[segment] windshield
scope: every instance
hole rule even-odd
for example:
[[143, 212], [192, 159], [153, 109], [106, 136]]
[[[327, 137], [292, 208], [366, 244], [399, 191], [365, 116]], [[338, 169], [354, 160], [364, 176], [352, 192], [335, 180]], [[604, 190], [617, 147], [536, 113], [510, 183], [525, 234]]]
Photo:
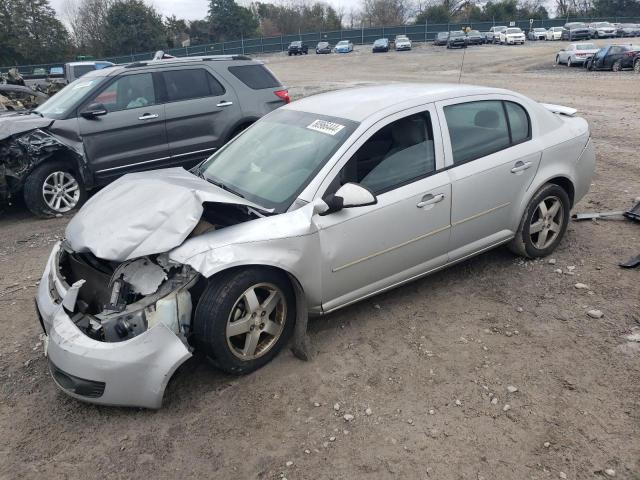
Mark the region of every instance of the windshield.
[[328, 42], [321, 42], [317, 44], [318, 48], [323, 48], [328, 46], [329, 45]]
[[450, 35], [452, 37], [461, 37], [465, 35], [463, 34], [465, 33], [456, 31], [457, 32], [451, 32]]
[[256, 123], [204, 163], [200, 169], [204, 178], [211, 182], [240, 195], [257, 204], [280, 213], [286, 210], [308, 183], [357, 127], [358, 123], [345, 119], [291, 110], [280, 109], [273, 112]]
[[344, 40], [339, 42], [338, 42], [337, 46], [346, 46], [348, 45], [348, 41]]
[[449, 33], [447, 32], [440, 32], [442, 33], [438, 33], [438, 37], [441, 38], [448, 37], [449, 35]]
[[598, 27], [610, 27], [611, 25], [610, 23], [606, 22], [602, 22], [594, 24], [596, 25], [594, 26]]
[[387, 42], [387, 40], [385, 39], [379, 39], [375, 41], [374, 44], [378, 45], [382, 44], [386, 44]]
[[594, 45], [596, 44], [577, 44], [576, 47], [577, 50], [594, 50], [598, 48]]
[[292, 41], [290, 45], [293, 46], [300, 46], [301, 44], [301, 42], [299, 41], [294, 41], [293, 43]]
[[91, 78], [81, 78], [76, 80], [67, 86], [36, 109], [35, 112], [39, 113], [46, 117], [57, 119], [63, 118], [69, 114], [70, 109], [74, 107], [100, 84], [107, 78], [105, 77], [95, 77]]
[[515, 34], [522, 33], [522, 30], [519, 28], [510, 28], [506, 30], [507, 35], [508, 34]]
[[537, 32], [544, 32], [547, 31], [543, 28], [535, 28], [534, 31]]
[[582, 23], [568, 23], [570, 24], [566, 24], [566, 27], [570, 29], [582, 28], [586, 28], [586, 24]]

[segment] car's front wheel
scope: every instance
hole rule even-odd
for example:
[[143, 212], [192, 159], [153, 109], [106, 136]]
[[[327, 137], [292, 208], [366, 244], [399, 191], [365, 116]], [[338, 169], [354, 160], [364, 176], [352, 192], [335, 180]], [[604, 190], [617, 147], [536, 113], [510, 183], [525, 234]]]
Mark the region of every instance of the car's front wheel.
[[532, 258], [544, 257], [552, 253], [560, 242], [566, 231], [570, 214], [570, 201], [567, 192], [560, 186], [553, 184], [545, 184], [530, 201], [526, 208], [515, 237], [509, 245], [511, 251], [521, 256]]
[[614, 72], [618, 72], [622, 70], [622, 64], [620, 60], [616, 60], [613, 64], [612, 67], [612, 71]]
[[640, 58], [638, 59], [636, 59], [634, 63], [634, 72], [640, 74]]
[[273, 359], [288, 341], [293, 332], [295, 320], [295, 298], [288, 277], [281, 271], [256, 267], [239, 270], [232, 270], [210, 280], [202, 295], [195, 312], [194, 323], [194, 340], [216, 367], [228, 373], [237, 374], [246, 374], [258, 369]]
[[572, 63], [571, 57], [568, 57], [567, 61], [567, 65], [568, 67], [572, 67], [573, 64]]
[[37, 168], [27, 177], [24, 185], [23, 194], [26, 206], [35, 215], [45, 218], [70, 212], [80, 206], [86, 200], [86, 191], [82, 180], [75, 170], [62, 161], [45, 162]]

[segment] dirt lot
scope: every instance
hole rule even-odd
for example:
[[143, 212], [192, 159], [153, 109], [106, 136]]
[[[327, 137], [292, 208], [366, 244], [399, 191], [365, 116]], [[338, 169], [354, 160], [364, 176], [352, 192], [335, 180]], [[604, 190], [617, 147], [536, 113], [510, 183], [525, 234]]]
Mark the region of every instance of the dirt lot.
[[[35, 288], [52, 243], [63, 234], [68, 219], [35, 220], [17, 205], [0, 217], [0, 310], [3, 323], [0, 357], [0, 478], [112, 478], [329, 479], [380, 478], [489, 479], [604, 478], [606, 469], [615, 469], [616, 478], [640, 480], [640, 345], [622, 337], [640, 326], [640, 270], [621, 270], [616, 262], [640, 253], [640, 225], [615, 220], [572, 224], [551, 265], [544, 261], [522, 261], [501, 248], [420, 281], [312, 322], [311, 337], [320, 354], [310, 363], [300, 362], [288, 350], [260, 372], [241, 378], [224, 376], [198, 360], [189, 361], [173, 378], [160, 411], [96, 407], [78, 402], [59, 392], [49, 377], [32, 305]], [[627, 207], [640, 192], [639, 76], [632, 73], [591, 73], [552, 65], [559, 43], [519, 47], [484, 46], [467, 49], [462, 82], [510, 88], [540, 101], [574, 106], [589, 120], [598, 153], [598, 167], [591, 191], [575, 210], [612, 210]], [[265, 59], [296, 97], [319, 91], [375, 82], [457, 82], [463, 52], [427, 47], [404, 53], [373, 54], [360, 46], [354, 54], [298, 57], [274, 56]], [[585, 314], [594, 307], [605, 315], [596, 321]], [[588, 290], [575, 289], [576, 282], [588, 284]], [[348, 423], [342, 417], [348, 412], [356, 417]]]

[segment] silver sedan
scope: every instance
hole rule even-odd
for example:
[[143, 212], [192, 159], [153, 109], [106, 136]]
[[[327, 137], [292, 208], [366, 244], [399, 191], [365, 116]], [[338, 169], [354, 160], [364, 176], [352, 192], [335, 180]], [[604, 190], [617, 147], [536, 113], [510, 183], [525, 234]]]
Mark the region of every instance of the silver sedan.
[[576, 65], [582, 65], [585, 61], [596, 53], [600, 49], [594, 43], [573, 43], [562, 49], [556, 54], [556, 58], [555, 60], [556, 64], [565, 64], [570, 67]]
[[563, 238], [572, 206], [586, 194], [594, 171], [595, 155], [587, 122], [566, 106], [544, 105], [509, 90], [443, 84], [400, 84], [343, 90], [310, 97], [281, 108], [264, 117], [191, 172], [179, 168], [131, 174], [109, 185], [90, 199], [68, 225], [65, 239], [53, 248], [39, 287], [36, 304], [47, 339], [47, 352], [52, 376], [61, 390], [78, 399], [101, 404], [160, 407], [166, 383], [178, 367], [198, 349], [223, 371], [238, 374], [251, 372], [266, 364], [293, 338], [294, 352], [302, 358], [312, 353], [306, 331], [308, 314], [324, 314], [406, 283], [506, 243], [518, 255], [533, 259], [551, 254]]

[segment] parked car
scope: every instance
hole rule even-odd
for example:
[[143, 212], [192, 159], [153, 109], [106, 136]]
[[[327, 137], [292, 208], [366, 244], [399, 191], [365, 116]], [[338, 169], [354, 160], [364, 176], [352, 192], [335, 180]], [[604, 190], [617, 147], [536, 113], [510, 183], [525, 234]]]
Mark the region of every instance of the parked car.
[[390, 43], [388, 39], [386, 38], [383, 38], [375, 40], [372, 46], [372, 51], [373, 53], [380, 52], [388, 52], [390, 48]]
[[549, 41], [561, 40], [563, 29], [563, 27], [552, 27], [547, 30], [546, 36], [546, 40]]
[[620, 37], [635, 37], [640, 36], [640, 25], [636, 24], [631, 24], [628, 23], [624, 24], [620, 24], [617, 26], [615, 36]]
[[500, 43], [504, 45], [515, 45], [517, 44], [524, 45], [525, 41], [525, 34], [520, 28], [516, 27], [510, 27], [500, 33]]
[[581, 65], [589, 58], [597, 52], [599, 48], [594, 43], [573, 43], [562, 49], [556, 54], [556, 64], [565, 64], [570, 67], [576, 65]]
[[323, 41], [318, 43], [315, 50], [317, 55], [318, 54], [328, 54], [332, 53], [332, 48], [329, 42]]
[[92, 71], [110, 67], [114, 65], [112, 62], [104, 61], [78, 61], [74, 62], [68, 62], [61, 66], [51, 68], [48, 73], [44, 68], [35, 68], [31, 74], [23, 74], [25, 85], [32, 88], [45, 88], [52, 83], [61, 84], [65, 85], [71, 83], [86, 74]]
[[590, 23], [588, 27], [590, 31], [591, 38], [610, 38], [616, 36], [616, 29], [613, 25], [608, 22], [593, 22], [595, 23]]
[[435, 36], [433, 44], [436, 46], [442, 46], [447, 45], [449, 36], [449, 32], [440, 32]]
[[615, 72], [627, 69], [634, 68], [634, 62], [640, 49], [640, 45], [609, 45], [599, 49], [592, 57], [587, 60], [585, 67], [589, 70], [611, 70]]
[[394, 44], [395, 48], [396, 51], [400, 51], [411, 50], [412, 46], [412, 43], [410, 39], [405, 35], [397, 35], [395, 38]]
[[534, 41], [541, 40], [546, 40], [547, 30], [544, 28], [534, 28], [529, 30], [528, 35], [527, 33], [528, 40]]
[[579, 22], [571, 22], [564, 25], [561, 35], [561, 40], [566, 40], [571, 41], [585, 39], [589, 39], [591, 35], [588, 27], [585, 23]]
[[301, 41], [294, 41], [289, 44], [288, 49], [288, 54], [289, 56], [296, 55], [308, 54], [308, 45], [304, 43]]
[[477, 30], [471, 30], [467, 32], [467, 41], [468, 45], [480, 45], [486, 43], [486, 41], [485, 37], [482, 33]]
[[498, 44], [500, 40], [500, 33], [507, 29], [509, 27], [503, 26], [495, 26], [490, 28], [488, 32], [485, 34], [487, 43], [491, 43]]
[[352, 42], [348, 40], [341, 40], [336, 44], [335, 48], [335, 52], [338, 53], [349, 53], [353, 51], [354, 47]]
[[468, 40], [465, 33], [461, 31], [452, 31], [449, 35], [447, 46], [448, 49], [453, 48], [467, 48]]
[[564, 237], [572, 208], [588, 191], [596, 162], [588, 124], [572, 108], [541, 104], [509, 90], [470, 86], [397, 84], [341, 90], [308, 97], [265, 116], [190, 173], [178, 168], [128, 175], [94, 195], [66, 227], [65, 240], [54, 244], [37, 291], [37, 309], [45, 332], [49, 367], [59, 389], [73, 397], [93, 403], [158, 408], [171, 374], [197, 350], [211, 359], [219, 369], [236, 375], [252, 372], [267, 364], [293, 338], [295, 351], [304, 344], [308, 314], [325, 314], [406, 283], [505, 243], [523, 257], [540, 258], [552, 254]]
[[63, 89], [29, 114], [19, 113], [0, 116], [0, 200], [6, 201], [19, 194], [23, 195], [27, 207], [36, 215], [47, 216], [66, 213], [76, 208], [86, 199], [86, 190], [105, 185], [127, 173], [171, 166], [193, 167], [257, 119], [289, 101], [288, 93], [277, 78], [261, 63], [242, 56], [208, 56], [141, 62], [89, 72]]

